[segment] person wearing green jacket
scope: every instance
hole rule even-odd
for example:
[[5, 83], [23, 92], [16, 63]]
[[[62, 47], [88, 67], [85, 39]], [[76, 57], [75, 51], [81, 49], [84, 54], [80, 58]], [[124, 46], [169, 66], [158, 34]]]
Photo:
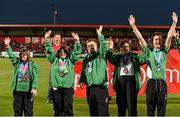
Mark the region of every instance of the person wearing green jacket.
[[93, 39], [87, 40], [86, 42], [87, 54], [83, 61], [82, 65], [82, 69], [80, 79], [80, 86], [82, 89], [85, 83], [87, 86], [86, 95], [87, 93], [87, 101], [89, 106], [90, 116], [105, 116], [109, 115], [108, 106], [108, 93], [107, 82], [108, 82], [107, 78], [107, 74], [106, 55], [106, 42], [104, 36], [101, 34], [103, 26], [100, 26], [97, 30], [98, 37], [99, 41], [99, 49], [97, 48], [98, 44], [97, 40]]
[[165, 116], [166, 111], [167, 97], [167, 93], [166, 74], [166, 68], [167, 56], [170, 48], [171, 42], [176, 26], [178, 19], [178, 17], [175, 12], [172, 12], [172, 21], [173, 21], [168, 33], [167, 36], [164, 46], [163, 47], [162, 40], [162, 34], [158, 32], [156, 32], [153, 34], [151, 39], [152, 43], [152, 48], [150, 48], [148, 47], [146, 42], [137, 28], [135, 24], [135, 19], [133, 15], [130, 15], [129, 18], [129, 24], [130, 24], [132, 28], [134, 33], [141, 44], [142, 50], [146, 57], [147, 69], [147, 76], [148, 78], [146, 86], [146, 95], [147, 115], [149, 116], [153, 116], [155, 115], [156, 105], [157, 107], [157, 115], [160, 116]]
[[117, 53], [113, 53], [113, 43], [112, 39], [109, 39], [107, 44], [109, 48], [107, 52], [107, 58], [111, 64], [113, 64], [115, 68], [114, 69], [113, 83], [113, 87], [116, 93], [116, 101], [118, 108], [118, 116], [125, 116], [126, 114], [126, 108], [128, 108], [128, 115], [131, 116], [137, 116], [137, 99], [138, 93], [142, 86], [142, 84], [140, 76], [140, 66], [144, 64], [145, 63], [145, 59], [142, 53], [138, 54], [130, 51], [130, 45], [129, 41], [125, 40], [121, 42], [121, 45], [122, 51]]
[[30, 53], [28, 49], [26, 48], [21, 49], [20, 53], [19, 54], [19, 58], [15, 56], [15, 55], [11, 49], [10, 44], [11, 39], [9, 38], [5, 38], [4, 41], [6, 48], [7, 53], [12, 63], [14, 68], [14, 72], [12, 82], [13, 100], [14, 117], [15, 116], [22, 116], [24, 111], [24, 116], [33, 116], [33, 97], [37, 95], [38, 77], [38, 67], [30, 58]]
[[[61, 33], [55, 33], [53, 37], [53, 39], [52, 46], [56, 54], [57, 50], [58, 51], [62, 44], [62, 38], [60, 34]], [[52, 89], [50, 86], [50, 84], [49, 82], [47, 99], [47, 104], [49, 104], [53, 103]], [[49, 72], [48, 80], [49, 80], [50, 83], [50, 77], [51, 75], [50, 76], [51, 72]], [[50, 64], [50, 68], [51, 70], [51, 66]], [[49, 71], [51, 71], [50, 69]]]
[[50, 42], [49, 43], [49, 39], [51, 32], [52, 31], [48, 31], [45, 35], [45, 48], [47, 55], [47, 57], [49, 61], [52, 65], [51, 72], [50, 87], [52, 87], [53, 93], [53, 100], [54, 112], [54, 116], [73, 116], [73, 105], [74, 81], [74, 66], [76, 62], [77, 62], [81, 53], [81, 46], [79, 41], [79, 37], [77, 33], [72, 33], [72, 37], [76, 40], [74, 47], [74, 49], [72, 53], [69, 53], [65, 46], [61, 46], [61, 48], [57, 51], [56, 55], [55, 53]]

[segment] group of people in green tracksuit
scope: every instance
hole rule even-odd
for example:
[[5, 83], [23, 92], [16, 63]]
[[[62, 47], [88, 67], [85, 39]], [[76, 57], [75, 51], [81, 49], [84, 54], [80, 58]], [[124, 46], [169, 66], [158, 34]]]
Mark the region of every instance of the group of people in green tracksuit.
[[[90, 116], [110, 116], [108, 106], [108, 90], [107, 67], [107, 60], [114, 65], [113, 86], [116, 93], [116, 101], [118, 109], [118, 116], [126, 116], [126, 109], [128, 109], [128, 116], [137, 116], [137, 101], [138, 93], [142, 86], [142, 83], [140, 75], [140, 66], [147, 63], [147, 75], [148, 79], [146, 85], [146, 94], [147, 116], [154, 116], [156, 107], [157, 105], [158, 116], [165, 116], [167, 100], [167, 88], [165, 79], [166, 77], [165, 73], [167, 57], [170, 47], [172, 38], [175, 37], [178, 48], [180, 48], [179, 32], [175, 30], [178, 19], [178, 17], [174, 11], [172, 14], [172, 24], [168, 33], [164, 47], [162, 41], [162, 34], [156, 31], [152, 36], [152, 49], [148, 46], [135, 24], [135, 17], [131, 14], [128, 19], [133, 31], [137, 38], [142, 49], [140, 53], [131, 52], [131, 43], [126, 40], [121, 42], [121, 51], [114, 53], [113, 50], [114, 45], [111, 39], [106, 40], [102, 33], [103, 25], [96, 29], [98, 39], [90, 39], [86, 41], [86, 47], [87, 53], [83, 60], [79, 84], [82, 89], [86, 84], [87, 86], [86, 93]], [[74, 71], [74, 65], [79, 59], [79, 55], [82, 53], [81, 48], [80, 39], [77, 33], [72, 33], [72, 36], [75, 40], [73, 52], [68, 51], [66, 47], [62, 44], [60, 48], [55, 52], [50, 41], [51, 30], [45, 33], [44, 40], [45, 51], [46, 51], [48, 60], [52, 64], [49, 84], [52, 90], [54, 116], [73, 116]], [[33, 116], [33, 97], [37, 95], [38, 75], [38, 66], [31, 59], [29, 49], [23, 48], [20, 52], [19, 57], [16, 57], [11, 50], [10, 43], [11, 39], [5, 38], [4, 42], [10, 59], [14, 67], [14, 73], [12, 81], [14, 116], [20, 116], [24, 113], [25, 116]]]

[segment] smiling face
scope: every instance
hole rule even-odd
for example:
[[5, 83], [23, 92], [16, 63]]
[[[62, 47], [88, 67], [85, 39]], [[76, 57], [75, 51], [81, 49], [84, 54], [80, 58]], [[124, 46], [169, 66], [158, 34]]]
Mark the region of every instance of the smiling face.
[[27, 62], [28, 60], [28, 55], [25, 53], [21, 54], [21, 57], [20, 57], [23, 62]]
[[63, 59], [65, 59], [67, 56], [67, 54], [64, 49], [61, 49], [59, 52], [59, 57]]
[[161, 37], [157, 35], [155, 35], [153, 39], [153, 48], [158, 49], [160, 49], [161, 45]]
[[154, 35], [152, 37], [152, 45], [154, 49], [160, 49], [162, 46], [162, 34], [160, 33], [156, 33], [158, 32], [154, 33]]
[[22, 62], [26, 63], [30, 58], [30, 53], [28, 49], [24, 48], [20, 51], [20, 52], [19, 56]]

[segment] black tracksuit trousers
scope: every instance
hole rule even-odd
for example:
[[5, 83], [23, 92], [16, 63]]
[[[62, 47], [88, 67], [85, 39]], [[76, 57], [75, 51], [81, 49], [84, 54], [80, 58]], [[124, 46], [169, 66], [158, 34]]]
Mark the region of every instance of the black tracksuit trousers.
[[150, 116], [154, 116], [155, 114], [155, 110], [157, 105], [157, 115], [160, 116], [165, 116], [166, 109], [167, 99], [167, 86], [165, 81], [161, 79], [159, 80], [150, 79], [147, 81], [146, 88], [146, 97], [147, 111], [147, 115]]
[[73, 99], [74, 89], [72, 88], [60, 88], [56, 90], [53, 90], [53, 100], [54, 112], [54, 116], [73, 116]]
[[24, 111], [24, 116], [33, 116], [33, 97], [31, 93], [32, 92], [25, 92], [17, 91], [13, 91], [13, 104], [14, 112], [14, 116], [22, 116], [23, 114]]
[[126, 114], [126, 107], [128, 110], [128, 115], [131, 116], [137, 116], [137, 97], [136, 82], [134, 77], [132, 76], [133, 77], [123, 78], [119, 78], [118, 81], [116, 89], [115, 88], [116, 94], [116, 101], [118, 108], [118, 116], [125, 116]]
[[88, 87], [87, 88], [87, 99], [89, 107], [90, 115], [91, 116], [107, 116], [109, 115], [108, 104], [108, 91], [106, 86], [100, 85], [92, 85]]

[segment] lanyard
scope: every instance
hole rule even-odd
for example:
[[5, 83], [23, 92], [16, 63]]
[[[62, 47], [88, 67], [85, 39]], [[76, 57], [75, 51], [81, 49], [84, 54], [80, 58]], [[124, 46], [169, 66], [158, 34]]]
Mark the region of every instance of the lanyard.
[[59, 69], [62, 71], [66, 71], [67, 70], [66, 66], [67, 64], [67, 60], [66, 59], [62, 60], [63, 59], [59, 58]]
[[27, 62], [24, 66], [24, 64], [20, 64], [20, 66], [18, 78], [19, 81], [26, 80], [28, 79], [28, 64]]
[[26, 65], [21, 64], [20, 67], [20, 72], [23, 76], [27, 71], [28, 73], [28, 63], [24, 64]]
[[67, 68], [66, 64], [67, 66], [67, 60], [66, 59], [62, 60], [63, 59], [59, 58], [59, 64], [58, 62], [59, 66], [59, 71], [60, 69], [59, 74], [61, 78], [65, 76], [67, 73], [68, 72]]
[[67, 65], [67, 60], [66, 59], [62, 60], [63, 59], [59, 58], [59, 67], [63, 67]]
[[[92, 72], [92, 66], [93, 68], [92, 64], [93, 66], [93, 61], [88, 61], [87, 65], [86, 70], [88, 73]], [[87, 57], [88, 58], [92, 57], [92, 55], [88, 54]]]
[[159, 56], [156, 55], [159, 54], [155, 52], [155, 51], [153, 51], [154, 57], [156, 61], [156, 62], [159, 66], [161, 63], [161, 54], [162, 54], [160, 50], [159, 55]]

